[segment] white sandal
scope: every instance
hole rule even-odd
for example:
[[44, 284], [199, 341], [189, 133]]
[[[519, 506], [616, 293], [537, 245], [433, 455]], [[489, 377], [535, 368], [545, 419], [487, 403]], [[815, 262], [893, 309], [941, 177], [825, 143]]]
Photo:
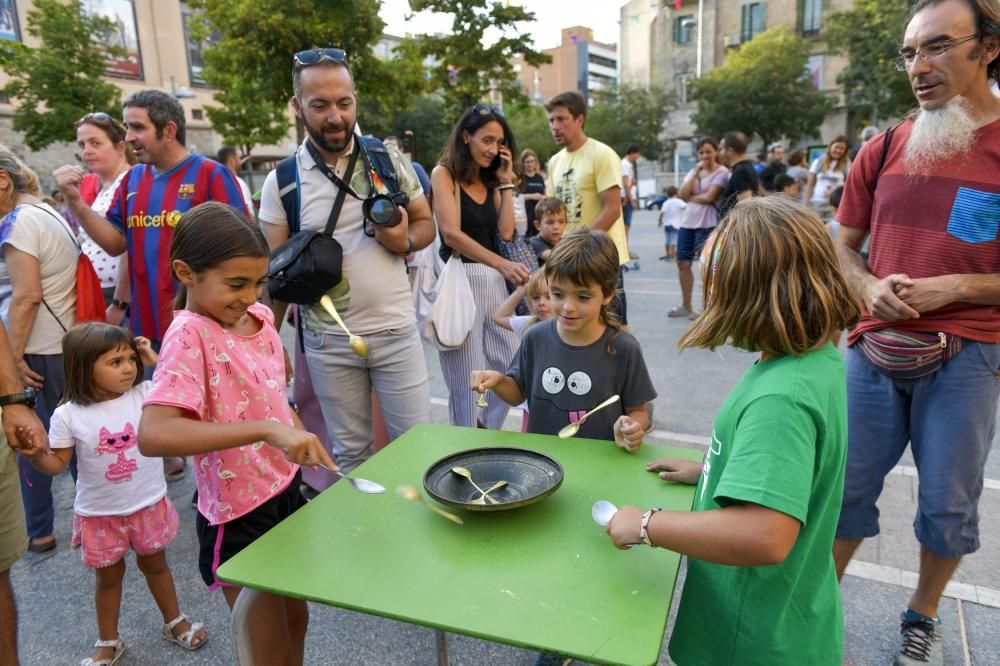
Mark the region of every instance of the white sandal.
[[178, 636], [173, 635], [172, 630], [179, 624], [184, 621], [190, 621], [186, 615], [181, 613], [177, 618], [163, 625], [162, 636], [165, 640], [176, 644], [190, 651], [198, 650], [208, 642], [208, 635], [199, 643], [195, 643], [197, 633], [204, 628], [204, 624], [199, 622], [191, 622], [190, 627]]
[[80, 666], [113, 666], [118, 663], [125, 650], [125, 645], [119, 636], [118, 638], [111, 640], [97, 640], [94, 646], [96, 648], [114, 648], [113, 656], [109, 659], [95, 660], [90, 656], [80, 662]]

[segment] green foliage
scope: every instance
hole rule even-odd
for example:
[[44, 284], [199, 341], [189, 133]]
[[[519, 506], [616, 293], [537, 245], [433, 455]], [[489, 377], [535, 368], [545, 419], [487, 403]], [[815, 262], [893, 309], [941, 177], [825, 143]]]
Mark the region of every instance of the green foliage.
[[847, 54], [849, 64], [838, 77], [838, 82], [847, 92], [850, 109], [861, 116], [870, 117], [873, 122], [880, 118], [892, 118], [904, 116], [916, 103], [906, 75], [895, 70], [892, 60], [897, 56], [910, 9], [910, 0], [855, 0], [852, 10], [831, 13], [827, 19], [826, 42], [831, 52]]
[[[506, 119], [515, 138], [518, 152], [524, 149], [531, 149], [537, 154], [543, 167], [551, 156], [561, 148], [554, 143], [549, 129], [547, 113], [542, 105], [526, 102], [504, 106], [504, 110]], [[515, 155], [516, 160], [520, 155]]]
[[609, 88], [596, 94], [596, 100], [587, 115], [585, 128], [586, 134], [611, 146], [622, 157], [630, 144], [636, 144], [640, 146], [643, 157], [656, 161], [666, 158], [670, 143], [662, 136], [669, 112], [676, 107], [676, 94], [661, 87], [655, 86], [648, 88], [627, 84]]
[[107, 57], [124, 54], [122, 50], [103, 46], [113, 26], [109, 20], [84, 13], [79, 0], [73, 0], [67, 4], [59, 0], [34, 0], [34, 8], [27, 13], [27, 33], [41, 40], [41, 47], [33, 48], [16, 41], [0, 40], [0, 66], [11, 78], [1, 92], [17, 102], [13, 125], [14, 129], [24, 133], [27, 146], [33, 150], [40, 150], [55, 142], [73, 142], [76, 138], [74, 124], [84, 113], [102, 111], [120, 118], [120, 91], [116, 86], [103, 80]]
[[416, 159], [429, 171], [436, 162], [453, 125], [445, 116], [443, 99], [437, 95], [421, 95], [412, 99], [410, 108], [391, 112], [376, 110], [370, 100], [363, 99], [361, 103], [361, 115], [365, 120], [362, 126], [365, 132], [383, 138], [389, 135], [395, 135], [402, 140], [407, 130], [413, 132], [416, 143]]
[[729, 131], [743, 131], [749, 138], [756, 134], [767, 144], [783, 136], [793, 141], [803, 136], [815, 136], [833, 102], [827, 94], [813, 88], [807, 68], [810, 45], [783, 26], [777, 26], [759, 34], [727, 57], [725, 64], [691, 83], [691, 93], [698, 106], [693, 120], [700, 132], [718, 137]]
[[515, 55], [520, 54], [528, 64], [537, 66], [550, 61], [549, 57], [533, 49], [533, 39], [516, 24], [533, 21], [535, 15], [522, 7], [497, 0], [410, 0], [410, 6], [415, 12], [428, 11], [452, 14], [454, 18], [450, 35], [424, 35], [405, 40], [400, 48], [413, 62], [423, 62], [427, 57], [437, 64], [429, 70], [431, 88], [440, 91], [444, 98], [448, 116], [456, 121], [463, 109], [480, 101], [492, 90], [500, 91], [506, 104], [514, 103], [524, 98], [511, 62]]
[[[404, 104], [408, 96], [399, 96], [399, 90], [419, 91], [423, 81], [419, 65], [403, 61], [381, 62], [375, 56], [371, 48], [381, 37], [384, 23], [378, 16], [379, 2], [375, 0], [284, 0], [280, 2], [260, 2], [256, 0], [190, 0], [189, 4], [202, 12], [206, 23], [192, 21], [192, 39], [203, 39], [213, 34], [214, 43], [203, 50], [205, 65], [203, 76], [208, 84], [220, 90], [217, 99], [224, 107], [207, 107], [215, 129], [233, 143], [247, 149], [257, 143], [272, 142], [288, 130], [287, 111], [292, 92], [291, 74], [294, 53], [314, 47], [340, 47], [346, 51], [360, 99], [391, 100]], [[358, 117], [365, 130], [365, 118]]]

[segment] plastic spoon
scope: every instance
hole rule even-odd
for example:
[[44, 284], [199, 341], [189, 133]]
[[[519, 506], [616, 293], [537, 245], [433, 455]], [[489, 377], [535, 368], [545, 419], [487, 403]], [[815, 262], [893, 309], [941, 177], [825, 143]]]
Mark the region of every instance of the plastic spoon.
[[364, 339], [351, 333], [347, 328], [329, 296], [323, 295], [320, 300], [320, 304], [330, 315], [335, 321], [349, 336], [349, 345], [356, 355], [362, 358], [368, 358], [368, 346]]
[[322, 467], [328, 471], [346, 480], [356, 489], [364, 493], [371, 494], [380, 494], [385, 492], [385, 487], [376, 482], [365, 479], [349, 476], [331, 468], [322, 463], [317, 463]]
[[440, 509], [432, 504], [424, 502], [422, 497], [417, 489], [409, 485], [401, 485], [397, 487], [397, 494], [405, 499], [421, 503], [425, 506], [439, 515], [459, 525], [463, 525], [464, 521], [456, 515]]
[[455, 466], [451, 468], [452, 472], [467, 479], [482, 496], [480, 499], [483, 503], [487, 500], [493, 504], [497, 504], [498, 502], [487, 494], [490, 491], [485, 491], [476, 484], [472, 476], [471, 471], [466, 468], [459, 466]]
[[603, 402], [593, 409], [588, 411], [586, 414], [575, 422], [563, 427], [558, 433], [558, 437], [563, 438], [569, 438], [575, 436], [586, 419], [599, 410], [604, 408], [618, 401], [621, 397], [616, 394]]
[[595, 522], [602, 527], [606, 527], [618, 509], [614, 504], [606, 500], [599, 500], [592, 506], [592, 517]]

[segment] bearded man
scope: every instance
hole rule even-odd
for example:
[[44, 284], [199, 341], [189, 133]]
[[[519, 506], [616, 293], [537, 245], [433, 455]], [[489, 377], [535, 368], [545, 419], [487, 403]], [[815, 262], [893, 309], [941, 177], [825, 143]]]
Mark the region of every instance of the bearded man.
[[[907, 73], [920, 108], [887, 136], [881, 135], [863, 145], [850, 173], [838, 217], [841, 224], [836, 246], [848, 278], [865, 307], [864, 317], [848, 338], [847, 367], [849, 442], [845, 490], [834, 555], [840, 576], [862, 539], [879, 533], [877, 501], [885, 478], [909, 444], [919, 475], [918, 509], [913, 526], [920, 548], [919, 582], [901, 618], [902, 643], [895, 664], [943, 663], [938, 603], [962, 557], [979, 549], [978, 509], [988, 452], [993, 438], [1000, 383], [1000, 101], [991, 90], [1000, 66], [1000, 4], [995, 0], [917, 0], [908, 24], [896, 66]], [[870, 263], [866, 265], [858, 253], [868, 233], [871, 237]]]
[[[409, 160], [393, 145], [386, 146], [400, 190], [408, 196], [408, 203], [398, 208], [399, 218], [391, 224], [374, 224], [364, 216], [363, 201], [387, 190], [381, 179], [373, 176], [375, 165], [357, 134], [357, 98], [346, 54], [339, 48], [315, 48], [297, 53], [292, 61], [293, 108], [308, 134], [296, 152], [296, 163], [300, 229], [324, 232], [332, 216], [337, 220], [333, 235], [343, 248], [342, 280], [327, 294], [352, 333], [365, 337], [372, 355], [361, 359], [352, 350], [349, 338], [318, 303], [300, 307], [306, 364], [332, 442], [332, 454], [345, 474], [373, 454], [372, 392], [376, 394], [390, 438], [394, 439], [414, 425], [431, 422], [428, 374], [407, 275], [405, 256], [432, 243], [435, 233], [429, 205]], [[279, 188], [277, 171], [270, 172], [264, 182], [259, 213], [260, 226], [272, 250], [287, 241], [292, 232]], [[269, 298], [265, 299], [275, 314], [276, 326], [283, 322], [287, 304]]]

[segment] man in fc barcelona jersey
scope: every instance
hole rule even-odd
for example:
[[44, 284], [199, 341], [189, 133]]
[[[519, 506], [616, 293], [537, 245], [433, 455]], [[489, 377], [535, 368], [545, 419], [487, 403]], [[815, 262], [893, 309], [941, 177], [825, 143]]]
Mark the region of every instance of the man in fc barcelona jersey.
[[[80, 196], [79, 186], [86, 172], [78, 165], [65, 165], [53, 173], [56, 183], [65, 195], [67, 204], [96, 243], [114, 257], [127, 251], [129, 271], [129, 297], [116, 299], [110, 307], [122, 316], [129, 310], [132, 333], [150, 338], [157, 347], [172, 319], [172, 301], [175, 289], [169, 261], [169, 249], [174, 228], [184, 212], [206, 200], [229, 204], [244, 214], [248, 214], [238, 183], [227, 168], [211, 159], [192, 152], [185, 145], [186, 124], [183, 106], [169, 94], [153, 90], [134, 93], [123, 104], [123, 119], [127, 130], [126, 139], [131, 145], [139, 162], [123, 178], [105, 218], [94, 212]], [[165, 462], [169, 477], [172, 471], [183, 473], [183, 465], [168, 458]], [[115, 294], [125, 293], [119, 288]]]

